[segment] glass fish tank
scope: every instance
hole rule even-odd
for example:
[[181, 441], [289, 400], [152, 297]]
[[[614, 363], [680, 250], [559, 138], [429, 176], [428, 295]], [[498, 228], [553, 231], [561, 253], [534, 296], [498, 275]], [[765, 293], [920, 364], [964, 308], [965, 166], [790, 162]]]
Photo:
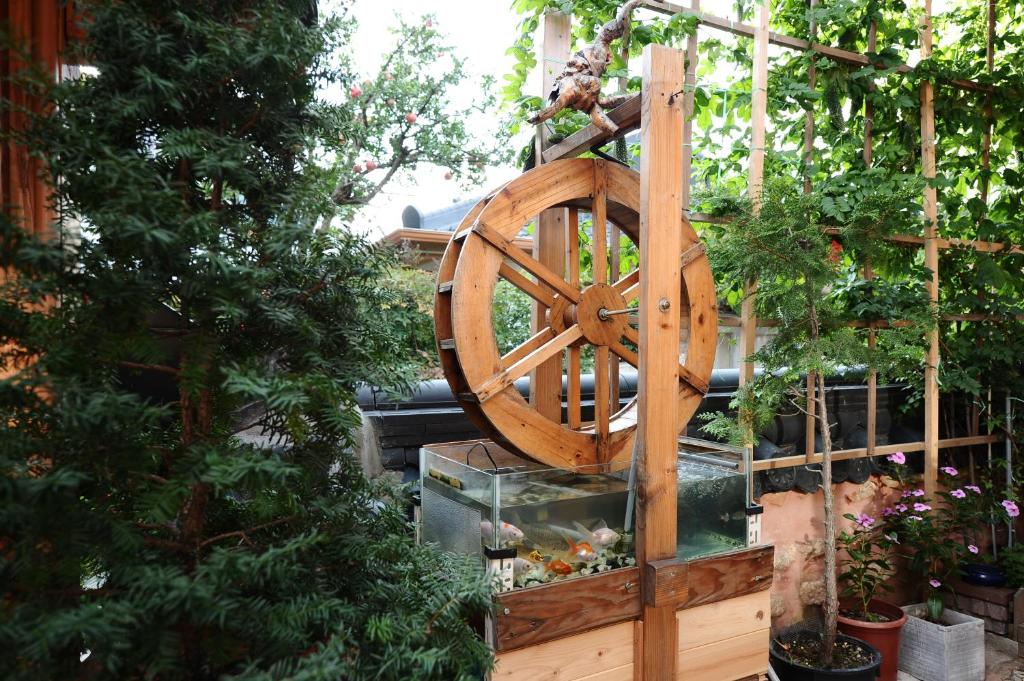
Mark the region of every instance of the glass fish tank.
[[512, 587], [517, 588], [599, 573], [635, 564], [632, 533], [627, 531], [628, 471], [619, 473], [603, 472], [595, 465], [579, 469], [559, 469], [523, 459], [489, 440], [433, 445], [420, 449], [421, 497], [421, 537], [424, 542], [432, 542], [449, 551], [480, 555], [482, 560], [499, 552], [512, 560]]
[[[576, 469], [555, 468], [521, 458], [489, 440], [428, 445], [420, 449], [421, 507], [421, 540], [458, 553], [478, 555], [484, 563], [500, 555], [512, 565], [508, 588], [521, 588], [595, 574], [635, 565], [632, 505], [635, 499], [631, 470], [612, 471], [593, 466]], [[687, 560], [746, 547], [747, 534], [747, 484], [742, 454], [715, 443], [681, 437], [678, 464], [678, 556]]]
[[741, 449], [693, 438], [682, 437], [679, 441], [679, 452], [677, 466], [678, 489], [677, 494], [677, 556], [684, 559], [692, 559], [745, 548], [748, 537], [748, 485], [744, 455]]

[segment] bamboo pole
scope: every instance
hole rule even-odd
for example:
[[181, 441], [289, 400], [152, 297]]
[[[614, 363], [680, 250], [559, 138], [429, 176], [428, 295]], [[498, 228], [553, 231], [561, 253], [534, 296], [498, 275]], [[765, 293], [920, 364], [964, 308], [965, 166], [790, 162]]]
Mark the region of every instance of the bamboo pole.
[[[815, 399], [817, 382], [815, 372], [809, 372], [806, 378], [805, 451], [809, 463], [811, 455], [815, 450], [816, 400]], [[814, 161], [814, 135], [815, 131], [814, 110], [813, 106], [805, 112], [804, 143], [804, 194], [810, 194], [813, 189], [813, 184], [810, 170]], [[816, 0], [809, 0], [809, 6], [811, 14], [809, 25], [809, 40], [813, 43], [816, 37], [817, 29], [816, 18], [813, 13], [817, 5]], [[808, 74], [808, 85], [812, 91], [816, 88], [816, 55], [811, 54]], [[825, 397], [823, 393], [821, 400]]]
[[[867, 438], [866, 444], [867, 455], [871, 456], [874, 452], [877, 441], [877, 369], [871, 368], [868, 375], [866, 417], [865, 427]], [[868, 88], [870, 93], [865, 105], [864, 141], [863, 158], [866, 167], [871, 167], [873, 160], [873, 133], [874, 105], [870, 96], [875, 90], [873, 79]], [[867, 46], [868, 52], [873, 53], [877, 50], [877, 22], [873, 19], [869, 25]], [[876, 330], [873, 326], [868, 328], [868, 347], [873, 351], [877, 344]], [[872, 264], [869, 259], [865, 264], [864, 271], [864, 277], [869, 280], [875, 278]]]
[[[748, 179], [748, 191], [757, 211], [759, 205], [763, 182], [765, 151], [765, 129], [767, 112], [768, 36], [769, 0], [762, 0], [758, 13], [758, 27], [755, 34], [752, 87], [751, 123], [752, 129]], [[741, 310], [740, 350], [744, 360], [739, 376], [741, 385], [752, 380], [754, 373], [754, 363], [746, 359], [756, 351], [756, 337], [757, 319], [755, 309], [756, 281], [750, 280], [747, 284]]]
[[[568, 221], [566, 208], [544, 210], [539, 216], [534, 236], [534, 257], [561, 277], [565, 274], [566, 233]], [[569, 55], [570, 48], [571, 24], [569, 14], [550, 12], [544, 15], [544, 31], [542, 53], [543, 83], [543, 96], [546, 97]], [[530, 402], [539, 413], [556, 422], [561, 421], [563, 359], [561, 352], [539, 366], [530, 374]], [[531, 329], [534, 334], [546, 326], [546, 306], [534, 303]], [[537, 127], [537, 164], [543, 163], [543, 151], [548, 145], [547, 128], [542, 124]]]
[[[679, 260], [683, 236], [678, 228], [681, 202], [682, 99], [672, 97], [683, 85], [682, 57], [678, 51], [653, 44], [644, 48], [642, 96], [640, 218], [640, 258], [644, 265], [640, 275], [639, 409], [637, 438], [641, 445], [638, 474], [639, 490], [637, 508], [637, 560], [642, 569], [649, 561], [675, 558], [677, 537], [676, 463], [678, 426], [674, 410], [666, 408], [678, 399], [678, 354], [680, 290]], [[649, 580], [647, 570], [641, 569], [641, 581], [645, 596], [639, 677], [645, 681], [672, 681], [676, 679], [678, 629], [674, 605], [651, 606], [655, 584]]]
[[[933, 328], [928, 334], [928, 348], [925, 370], [925, 457], [924, 484], [927, 497], [934, 498], [937, 485], [939, 426], [938, 366], [940, 357], [938, 328]], [[937, 189], [929, 184], [924, 190], [925, 238], [925, 265], [931, 272], [931, 277], [927, 284], [929, 299], [934, 307], [938, 307], [939, 293], [938, 251], [936, 240], [938, 216]], [[934, 104], [934, 84], [924, 80], [921, 85], [921, 133], [922, 175], [929, 182], [936, 177], [936, 158]], [[924, 16], [921, 31], [921, 59], [929, 59], [932, 53], [932, 0], [924, 0]]]

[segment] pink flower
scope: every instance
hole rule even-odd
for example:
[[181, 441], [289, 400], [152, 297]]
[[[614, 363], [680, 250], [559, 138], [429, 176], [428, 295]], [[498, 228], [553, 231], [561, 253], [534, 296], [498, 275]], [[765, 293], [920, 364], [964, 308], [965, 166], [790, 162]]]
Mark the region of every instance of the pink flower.
[[1017, 505], [1014, 501], [1010, 500], [1005, 500], [1001, 502], [1001, 503], [1009, 517], [1014, 518], [1020, 516], [1020, 511]]
[[973, 554], [978, 554], [979, 550], [977, 546], [971, 544], [967, 547], [969, 551], [969, 552]]
[[966, 485], [964, 488], [976, 494], [981, 494], [981, 492], [980, 488], [976, 485]]
[[955, 489], [950, 492], [950, 495], [955, 498], [962, 499], [966, 497], [966, 493], [961, 489]]
[[887, 460], [900, 465], [905, 464], [906, 460], [905, 454], [902, 452], [897, 452], [887, 457]]
[[911, 496], [911, 492], [908, 490], [904, 490], [901, 494], [901, 498], [907, 498]]
[[941, 586], [941, 582], [938, 580], [933, 578], [929, 580], [929, 585], [933, 588], [938, 588]]
[[924, 519], [923, 518], [919, 516], [915, 515], [906, 516], [908, 520], [916, 521], [920, 521]]
[[907, 511], [909, 507], [905, 504], [900, 503], [895, 505], [895, 508], [898, 512], [903, 513]]
[[941, 471], [949, 476], [956, 477], [958, 473], [957, 469], [953, 467], [948, 466], [940, 468]]
[[866, 529], [870, 529], [871, 526], [875, 523], [875, 519], [865, 514], [860, 513], [856, 520], [856, 524]]
[[892, 507], [887, 507], [882, 510], [883, 517], [889, 517], [898, 514]]
[[932, 508], [930, 505], [922, 503], [915, 503], [913, 507], [914, 511], [919, 512], [925, 512], [931, 510]]
[[912, 492], [912, 496], [917, 497], [921, 497], [925, 495], [925, 493], [923, 489], [917, 489]]

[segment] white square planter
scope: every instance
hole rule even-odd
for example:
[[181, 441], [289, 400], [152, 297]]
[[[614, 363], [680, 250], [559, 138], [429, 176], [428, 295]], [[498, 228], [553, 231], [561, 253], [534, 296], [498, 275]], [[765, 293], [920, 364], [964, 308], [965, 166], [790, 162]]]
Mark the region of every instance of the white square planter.
[[902, 607], [909, 616], [902, 632], [900, 648], [899, 669], [925, 681], [985, 681], [984, 621], [946, 608], [942, 617], [943, 624], [936, 624], [923, 619], [926, 609], [924, 604], [915, 604]]

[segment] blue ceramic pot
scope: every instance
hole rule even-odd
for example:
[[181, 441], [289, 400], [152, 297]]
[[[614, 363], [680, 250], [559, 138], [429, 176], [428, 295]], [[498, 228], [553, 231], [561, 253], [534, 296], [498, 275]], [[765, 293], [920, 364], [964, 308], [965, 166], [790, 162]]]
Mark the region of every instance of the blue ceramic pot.
[[962, 580], [967, 583], [980, 586], [1001, 587], [1005, 585], [1007, 580], [1005, 572], [998, 566], [979, 563], [967, 563], [962, 566]]

